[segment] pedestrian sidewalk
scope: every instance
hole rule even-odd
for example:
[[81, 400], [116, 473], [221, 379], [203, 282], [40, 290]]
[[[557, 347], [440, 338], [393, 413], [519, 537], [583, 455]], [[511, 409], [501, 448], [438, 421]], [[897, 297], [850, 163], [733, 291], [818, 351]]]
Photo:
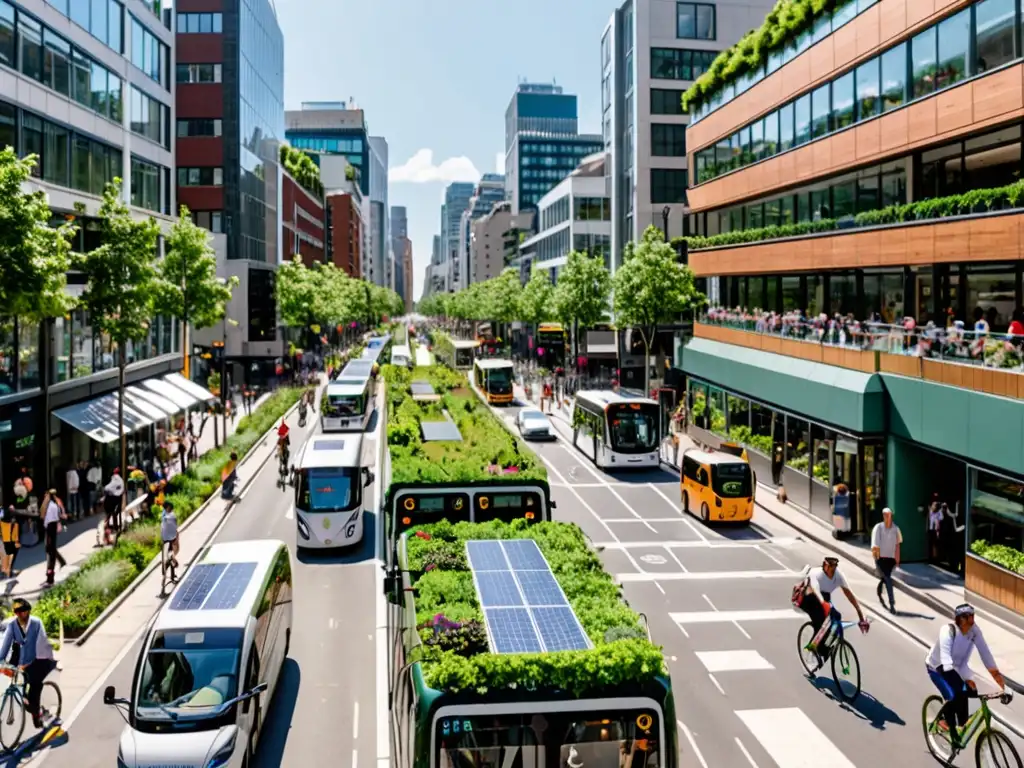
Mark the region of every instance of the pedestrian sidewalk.
[[[58, 549], [67, 562], [66, 566], [58, 569], [55, 575], [55, 582], [60, 583], [76, 572], [88, 557], [102, 547], [98, 543], [98, 529], [105, 519], [103, 512], [86, 516], [79, 520], [66, 523], [63, 531], [58, 537]], [[34, 600], [46, 590], [46, 553], [42, 537], [38, 545], [20, 548], [15, 564], [16, 575], [11, 581], [11, 595]], [[222, 417], [210, 416], [198, 441], [197, 450], [200, 457], [215, 448], [213, 419]], [[240, 417], [233, 421], [229, 418], [227, 422], [228, 435], [233, 434]], [[195, 430], [199, 431], [200, 414], [193, 414]], [[271, 393], [267, 393], [257, 400], [254, 409], [268, 398]], [[224, 436], [218, 434], [219, 442], [223, 443]], [[218, 423], [217, 428], [220, 433], [222, 424]], [[172, 463], [177, 467], [177, 459]], [[178, 472], [170, 472], [172, 476]]]

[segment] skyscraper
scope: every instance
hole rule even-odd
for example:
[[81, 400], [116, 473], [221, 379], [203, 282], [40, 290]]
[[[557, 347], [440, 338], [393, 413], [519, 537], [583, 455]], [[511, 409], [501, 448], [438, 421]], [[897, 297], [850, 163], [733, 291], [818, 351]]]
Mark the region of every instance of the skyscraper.
[[468, 209], [470, 200], [476, 188], [475, 183], [465, 182], [453, 182], [445, 189], [445, 201], [442, 207], [441, 236], [441, 262], [444, 266], [442, 273], [444, 277], [444, 285], [439, 290], [450, 292], [456, 290], [457, 265], [463, 211]]
[[506, 110], [505, 147], [505, 180], [507, 195], [512, 205], [512, 213], [535, 208], [538, 200], [573, 171], [583, 158], [604, 148], [599, 135], [582, 135], [578, 134], [577, 96], [563, 93], [562, 87], [552, 84], [521, 83], [517, 87]]
[[471, 224], [475, 221], [490, 213], [495, 204], [505, 200], [505, 179], [502, 174], [488, 173], [483, 176], [476, 186], [468, 207], [463, 213], [460, 225], [460, 236], [455, 285], [456, 290], [464, 288], [474, 281], [475, 271], [471, 262], [472, 251], [471, 246], [472, 235]]
[[407, 209], [403, 206], [393, 206], [390, 210], [391, 239], [394, 262], [394, 289], [407, 303], [411, 296], [413, 276], [411, 270], [411, 264], [408, 270], [405, 263], [406, 250], [411, 260], [411, 243], [408, 237]]
[[[343, 154], [354, 169], [359, 182], [360, 190], [363, 196], [370, 196], [370, 141], [364, 111], [351, 102], [302, 102], [300, 110], [290, 110], [285, 113], [286, 139], [295, 148], [331, 154]], [[318, 156], [313, 154], [314, 162], [318, 161]]]

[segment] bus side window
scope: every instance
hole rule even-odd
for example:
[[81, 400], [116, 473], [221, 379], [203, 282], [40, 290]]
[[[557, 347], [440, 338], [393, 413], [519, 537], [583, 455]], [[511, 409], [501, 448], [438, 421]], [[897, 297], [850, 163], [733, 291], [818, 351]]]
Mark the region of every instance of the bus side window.
[[696, 461], [689, 457], [684, 456], [683, 463], [683, 473], [685, 477], [693, 481], [698, 482], [699, 465]]
[[696, 475], [697, 482], [704, 486], [709, 485], [708, 471], [704, 467], [700, 467], [697, 472], [697, 477]]

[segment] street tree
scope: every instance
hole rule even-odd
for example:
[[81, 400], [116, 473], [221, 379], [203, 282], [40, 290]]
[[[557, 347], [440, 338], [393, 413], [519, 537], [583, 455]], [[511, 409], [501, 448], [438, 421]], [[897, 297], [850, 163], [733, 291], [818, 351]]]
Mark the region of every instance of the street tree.
[[553, 302], [555, 288], [550, 279], [551, 271], [536, 268], [531, 271], [530, 279], [522, 290], [518, 315], [521, 321], [534, 325], [550, 320], [555, 316]]
[[314, 273], [304, 265], [297, 255], [293, 260], [284, 263], [277, 268], [275, 279], [275, 297], [282, 324], [288, 327], [307, 329], [321, 318], [316, 316], [318, 285], [319, 281]]
[[182, 205], [178, 220], [174, 223], [166, 240], [165, 255], [158, 268], [160, 281], [155, 307], [157, 312], [177, 319], [182, 323], [185, 372], [186, 379], [190, 376], [190, 327], [198, 329], [210, 327], [224, 318], [227, 305], [239, 280], [233, 276], [227, 279], [218, 278], [215, 252], [210, 244], [211, 236], [207, 230], [194, 224], [187, 207]]
[[650, 352], [658, 324], [674, 321], [679, 315], [703, 302], [704, 296], [695, 289], [693, 274], [687, 266], [678, 263], [675, 251], [671, 245], [665, 242], [663, 232], [650, 225], [639, 243], [627, 243], [623, 255], [623, 264], [613, 277], [615, 315], [618, 327], [631, 327], [639, 331], [645, 349], [644, 382], [644, 393], [649, 391]]
[[574, 357], [578, 356], [578, 337], [580, 329], [592, 328], [605, 319], [609, 308], [612, 280], [601, 255], [591, 256], [587, 252], [573, 251], [568, 254], [567, 262], [559, 275], [554, 294], [554, 308], [556, 316], [564, 325], [573, 325]]
[[116, 177], [105, 189], [99, 212], [101, 245], [78, 259], [80, 270], [88, 280], [80, 301], [87, 310], [94, 328], [111, 339], [118, 349], [118, 429], [120, 444], [120, 463], [122, 477], [127, 477], [125, 432], [124, 427], [124, 393], [128, 343], [143, 341], [149, 331], [159, 284], [157, 262], [157, 246], [160, 228], [154, 218], [134, 219], [122, 195], [122, 181]]

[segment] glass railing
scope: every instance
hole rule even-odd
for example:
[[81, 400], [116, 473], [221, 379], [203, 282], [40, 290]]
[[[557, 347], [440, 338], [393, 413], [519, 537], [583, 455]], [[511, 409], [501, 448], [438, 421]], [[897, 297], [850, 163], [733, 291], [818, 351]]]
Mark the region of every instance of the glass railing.
[[891, 324], [879, 321], [861, 321], [846, 317], [829, 317], [822, 315], [812, 319], [795, 312], [781, 314], [737, 309], [711, 308], [698, 322], [807, 343], [915, 357], [1024, 373], [1024, 335], [982, 330], [967, 330], [962, 321], [956, 321], [948, 327], [939, 327], [930, 322], [920, 328], [910, 317], [901, 324]]

